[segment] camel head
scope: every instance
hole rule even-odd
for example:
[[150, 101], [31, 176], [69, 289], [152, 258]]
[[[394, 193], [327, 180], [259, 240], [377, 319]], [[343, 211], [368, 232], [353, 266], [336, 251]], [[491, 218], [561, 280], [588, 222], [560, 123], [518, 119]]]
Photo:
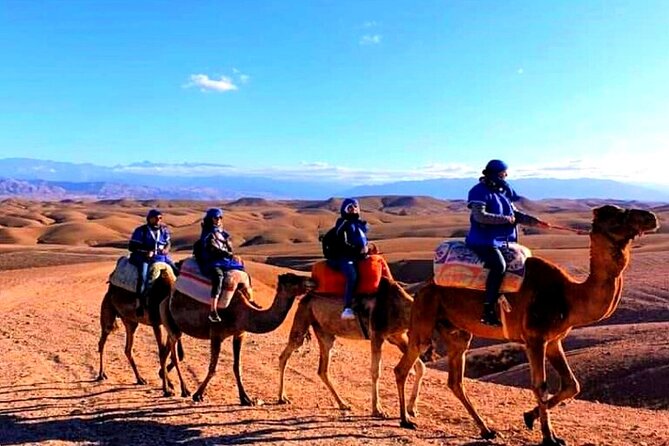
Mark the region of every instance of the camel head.
[[613, 205], [604, 205], [593, 210], [594, 217], [592, 228], [592, 233], [601, 233], [616, 242], [628, 242], [636, 237], [648, 232], [656, 231], [659, 227], [657, 216], [652, 212], [640, 209], [626, 209]]
[[291, 273], [279, 274], [276, 292], [277, 296], [289, 298], [303, 295], [316, 288], [316, 283], [310, 277], [298, 275]]

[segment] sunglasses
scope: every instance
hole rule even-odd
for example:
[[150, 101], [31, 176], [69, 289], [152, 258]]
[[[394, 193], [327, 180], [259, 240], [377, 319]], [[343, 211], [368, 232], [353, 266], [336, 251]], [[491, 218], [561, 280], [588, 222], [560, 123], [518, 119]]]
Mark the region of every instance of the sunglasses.
[[359, 209], [358, 205], [350, 204], [345, 209], [346, 212], [352, 212]]

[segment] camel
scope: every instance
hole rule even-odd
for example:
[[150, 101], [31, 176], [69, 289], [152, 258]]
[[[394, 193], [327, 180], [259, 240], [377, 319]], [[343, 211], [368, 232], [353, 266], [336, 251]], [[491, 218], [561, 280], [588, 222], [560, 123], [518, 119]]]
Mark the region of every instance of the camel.
[[[594, 217], [590, 234], [590, 274], [584, 282], [576, 282], [564, 270], [544, 259], [532, 257], [527, 259], [525, 280], [518, 292], [506, 294], [511, 310], [501, 312], [502, 327], [485, 326], [479, 321], [483, 310], [484, 294], [480, 291], [443, 287], [430, 283], [419, 291], [415, 299], [409, 329], [409, 343], [407, 351], [394, 369], [399, 395], [401, 427], [416, 429], [416, 424], [407, 415], [404, 391], [406, 379], [410, 369], [423, 349], [429, 345], [435, 327], [447, 346], [449, 376], [448, 385], [475, 421], [484, 440], [494, 438], [497, 433], [487, 426], [467, 397], [463, 383], [465, 356], [473, 336], [524, 343], [530, 368], [532, 389], [537, 401], [537, 406], [523, 415], [528, 430], [539, 417], [543, 439], [542, 446], [566, 445], [565, 441], [554, 434], [548, 411], [561, 402], [572, 398], [579, 393], [580, 387], [567, 362], [562, 343], [572, 328], [595, 323], [611, 316], [621, 300], [623, 281], [622, 274], [629, 263], [632, 239], [658, 228], [658, 219], [652, 212], [636, 209], [624, 209], [611, 205], [604, 205], [593, 210]], [[560, 390], [550, 398], [547, 389], [545, 363], [546, 358], [560, 376]]]
[[[306, 295], [300, 302], [296, 311], [287, 346], [280, 355], [279, 366], [280, 373], [279, 404], [285, 404], [290, 402], [285, 393], [284, 380], [285, 369], [291, 354], [302, 345], [311, 326], [319, 343], [320, 357], [318, 374], [334, 397], [340, 409], [349, 410], [350, 406], [340, 397], [330, 380], [328, 371], [330, 359], [331, 349], [337, 336], [349, 339], [364, 340], [365, 336], [357, 320], [341, 320], [342, 297], [337, 297], [320, 295], [312, 292]], [[407, 331], [413, 299], [396, 281], [383, 277], [378, 292], [371, 298], [365, 298], [364, 304], [371, 305], [369, 337], [371, 344], [372, 404], [372, 416], [379, 418], [388, 418], [380, 403], [378, 383], [380, 371], [382, 346], [386, 340], [405, 353], [407, 345]], [[420, 358], [415, 365], [416, 377], [410, 405], [410, 412], [415, 415], [419, 384], [426, 368]]]
[[193, 299], [177, 291], [160, 305], [160, 316], [168, 331], [167, 348], [162, 351], [160, 356], [164, 396], [172, 396], [170, 380], [165, 366], [167, 357], [170, 353], [179, 377], [182, 397], [190, 395], [181, 374], [176, 356], [175, 345], [183, 333], [199, 339], [210, 339], [211, 345], [210, 363], [207, 376], [193, 395], [193, 400], [198, 402], [203, 400], [205, 389], [215, 373], [222, 341], [228, 337], [233, 336], [233, 369], [238, 389], [240, 402], [244, 406], [250, 406], [255, 404], [245, 391], [242, 381], [241, 362], [241, 348], [246, 332], [257, 333], [267, 333], [276, 329], [285, 319], [296, 297], [303, 295], [316, 286], [311, 278], [290, 273], [279, 275], [274, 301], [269, 309], [259, 310], [250, 304], [246, 288], [238, 287], [228, 307], [219, 311], [221, 323], [212, 323], [208, 320], [209, 306]]
[[[172, 292], [175, 282], [175, 276], [166, 270], [162, 270], [159, 276], [148, 291], [149, 310], [141, 317], [136, 316], [137, 294], [110, 284], [101, 304], [100, 317], [101, 334], [98, 345], [99, 357], [99, 371], [96, 381], [109, 379], [104, 370], [104, 349], [108, 336], [117, 326], [117, 318], [121, 319], [125, 327], [126, 335], [125, 354], [135, 375], [137, 385], [143, 385], [148, 382], [141, 376], [135, 363], [132, 351], [134, 340], [134, 335], [139, 324], [149, 325], [152, 327], [159, 351], [165, 346], [162, 330], [158, 315], [158, 307], [161, 301], [165, 300]], [[180, 343], [177, 347], [180, 358], [183, 359], [183, 351]]]

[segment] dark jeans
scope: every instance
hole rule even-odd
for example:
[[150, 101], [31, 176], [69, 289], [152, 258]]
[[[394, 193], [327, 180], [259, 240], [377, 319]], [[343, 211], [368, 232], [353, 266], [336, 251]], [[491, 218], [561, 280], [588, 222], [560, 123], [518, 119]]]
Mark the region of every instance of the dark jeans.
[[490, 270], [486, 282], [486, 289], [485, 293], [486, 301], [486, 305], [493, 305], [499, 297], [499, 292], [507, 267], [506, 262], [499, 248], [484, 246], [469, 246], [479, 257], [483, 261], [486, 268]]
[[220, 267], [213, 267], [208, 271], [208, 275], [212, 282], [211, 297], [214, 298], [219, 297], [222, 291], [226, 271]]
[[353, 301], [353, 295], [357, 285], [358, 277], [357, 262], [352, 260], [340, 259], [328, 259], [327, 264], [332, 268], [343, 273], [346, 278], [346, 283], [344, 297], [345, 308], [351, 308]]
[[147, 262], [143, 262], [136, 264], [139, 276], [138, 278], [137, 291], [138, 294], [143, 294], [146, 289], [148, 277], [148, 272], [150, 264], [147, 260]]

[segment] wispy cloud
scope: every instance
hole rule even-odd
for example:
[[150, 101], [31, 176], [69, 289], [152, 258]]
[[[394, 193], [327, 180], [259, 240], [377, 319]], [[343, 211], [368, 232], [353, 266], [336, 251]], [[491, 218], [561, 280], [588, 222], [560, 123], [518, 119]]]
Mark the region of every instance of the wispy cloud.
[[196, 87], [200, 88], [203, 91], [207, 91], [226, 92], [233, 91], [238, 89], [231, 78], [225, 76], [221, 76], [217, 79], [214, 79], [205, 74], [194, 74], [189, 76], [189, 82], [184, 86], [185, 88]]
[[238, 69], [237, 68], [233, 68], [233, 73], [240, 83], [245, 84], [249, 82], [250, 78], [250, 76], [242, 72]]
[[378, 34], [365, 34], [360, 38], [359, 43], [361, 45], [377, 45], [381, 43], [382, 39], [382, 35]]

